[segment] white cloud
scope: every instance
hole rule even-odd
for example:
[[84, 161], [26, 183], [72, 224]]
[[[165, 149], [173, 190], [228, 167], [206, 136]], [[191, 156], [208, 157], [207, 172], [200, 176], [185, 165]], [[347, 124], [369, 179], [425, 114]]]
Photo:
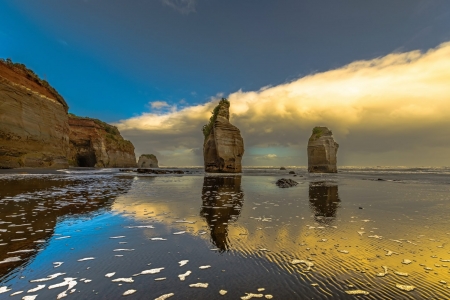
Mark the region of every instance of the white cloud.
[[167, 102], [163, 101], [154, 101], [149, 103], [152, 109], [160, 109], [168, 107], [170, 107], [170, 106]]
[[[241, 130], [246, 149], [266, 145], [295, 148], [300, 152], [294, 161], [283, 161], [285, 157], [274, 151], [280, 164], [306, 165], [305, 147], [312, 128], [318, 125], [327, 126], [332, 129], [341, 146], [338, 154], [340, 163], [375, 165], [379, 164], [414, 165], [430, 164], [439, 165], [450, 164], [441, 150], [450, 147], [450, 65], [450, 43], [445, 43], [424, 53], [417, 51], [397, 53], [370, 60], [358, 61], [334, 70], [309, 75], [287, 83], [250, 92], [238, 91], [227, 96], [231, 103], [231, 122]], [[191, 149], [203, 145], [202, 126], [207, 121], [218, 99], [214, 98], [205, 104], [176, 109], [162, 114], [144, 113], [140, 116], [121, 121], [117, 124], [122, 133], [136, 145], [138, 153], [148, 146], [160, 151], [174, 151], [182, 148]], [[244, 164], [257, 164], [252, 156], [244, 157]], [[196, 160], [201, 165], [201, 157], [197, 156]], [[149, 141], [145, 144], [142, 139]]]

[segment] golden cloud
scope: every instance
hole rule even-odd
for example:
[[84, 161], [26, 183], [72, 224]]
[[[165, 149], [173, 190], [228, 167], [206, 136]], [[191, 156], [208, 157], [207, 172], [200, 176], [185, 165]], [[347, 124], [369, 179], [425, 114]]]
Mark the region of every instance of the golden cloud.
[[[227, 96], [231, 103], [231, 122], [240, 128], [246, 147], [256, 147], [268, 144], [293, 147], [305, 147], [312, 128], [317, 125], [327, 126], [332, 129], [344, 152], [347, 147], [346, 158], [347, 164], [352, 164], [353, 160], [348, 154], [353, 152], [357, 157], [357, 152], [374, 154], [401, 151], [416, 151], [432, 155], [433, 151], [442, 151], [442, 147], [450, 147], [450, 49], [450, 43], [448, 42], [426, 52], [414, 51], [403, 53], [395, 53], [371, 60], [357, 61], [337, 69], [309, 75], [281, 85], [265, 87], [257, 91], [238, 91]], [[145, 113], [136, 117], [121, 121], [117, 124], [122, 133], [134, 142], [139, 153], [141, 146], [138, 139], [146, 137], [152, 140], [152, 147], [157, 151], [174, 150], [178, 148], [196, 149], [202, 146], [201, 126], [209, 119], [211, 111], [218, 101], [213, 97], [210, 102], [161, 114]], [[408, 159], [416, 159], [415, 155], [411, 154]], [[428, 163], [420, 160], [415, 163]], [[303, 163], [291, 163], [296, 166]]]

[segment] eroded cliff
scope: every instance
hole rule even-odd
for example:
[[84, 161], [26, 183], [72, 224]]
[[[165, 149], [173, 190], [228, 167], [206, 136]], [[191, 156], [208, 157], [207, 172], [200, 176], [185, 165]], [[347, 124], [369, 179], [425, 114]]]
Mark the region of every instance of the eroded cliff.
[[0, 168], [37, 167], [44, 167], [61, 168], [68, 167], [67, 157], [69, 148], [69, 129], [67, 112], [68, 106], [62, 97], [45, 81], [40, 79], [30, 70], [20, 64], [15, 64], [8, 60], [6, 61], [0, 60]]
[[217, 173], [238, 173], [242, 172], [241, 160], [244, 153], [244, 144], [239, 129], [229, 122], [230, 115], [229, 113], [230, 103], [227, 99], [222, 99], [214, 110], [209, 123], [203, 127], [203, 131], [205, 138], [203, 149], [205, 169], [206, 172]]
[[308, 172], [313, 173], [337, 173], [337, 153], [339, 146], [334, 140], [332, 133], [327, 127], [315, 127], [309, 140], [307, 149], [308, 157]]
[[101, 167], [105, 168], [112, 167], [136, 167], [136, 161], [133, 144], [129, 141], [125, 140], [120, 134], [119, 130], [114, 126], [108, 124], [96, 119], [84, 118], [69, 114], [70, 138], [70, 147], [69, 162], [71, 166], [84, 167]]
[[142, 154], [139, 158], [137, 166], [139, 167], [137, 168], [159, 168], [158, 161], [155, 155], [151, 154]]

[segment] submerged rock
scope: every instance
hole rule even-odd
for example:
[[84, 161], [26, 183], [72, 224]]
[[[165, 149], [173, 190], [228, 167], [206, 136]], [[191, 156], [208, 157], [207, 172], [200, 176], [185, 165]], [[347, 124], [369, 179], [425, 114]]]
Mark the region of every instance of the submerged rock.
[[205, 171], [213, 173], [238, 173], [242, 172], [241, 160], [244, 153], [244, 146], [242, 137], [238, 128], [232, 125], [229, 121], [230, 114], [229, 113], [230, 102], [222, 97], [222, 99], [214, 110], [209, 123], [203, 127], [203, 131], [205, 139], [203, 148]]
[[281, 188], [287, 188], [292, 187], [298, 185], [298, 182], [295, 181], [291, 179], [287, 179], [284, 178], [280, 179], [276, 182], [276, 184], [277, 186]]
[[137, 166], [139, 168], [159, 168], [158, 161], [155, 155], [151, 154], [142, 154], [139, 158]]
[[309, 140], [307, 149], [308, 155], [308, 172], [313, 173], [337, 173], [337, 153], [339, 146], [334, 140], [332, 133], [327, 127], [315, 127]]

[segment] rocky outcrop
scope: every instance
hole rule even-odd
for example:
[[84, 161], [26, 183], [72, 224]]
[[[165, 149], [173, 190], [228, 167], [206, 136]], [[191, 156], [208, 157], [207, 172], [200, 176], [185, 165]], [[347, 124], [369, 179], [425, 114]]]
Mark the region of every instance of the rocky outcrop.
[[79, 167], [101, 167], [105, 168], [112, 167], [136, 167], [136, 161], [133, 144], [130, 141], [124, 140], [117, 128], [101, 121], [96, 119], [78, 117], [69, 113], [70, 136], [69, 137], [70, 142], [69, 165]]
[[69, 149], [69, 141], [68, 106], [62, 97], [45, 81], [40, 79], [23, 65], [0, 60], [0, 168], [37, 167], [44, 167], [61, 168], [68, 167], [67, 157]]
[[244, 153], [244, 146], [242, 137], [238, 128], [232, 125], [229, 121], [229, 110], [230, 104], [228, 100], [222, 99], [214, 110], [209, 123], [203, 127], [203, 131], [205, 138], [203, 149], [205, 170], [206, 172], [217, 173], [238, 173], [242, 172], [241, 160]]
[[337, 173], [337, 153], [339, 145], [335, 142], [331, 131], [326, 127], [315, 127], [309, 140], [307, 149], [308, 155], [308, 172], [313, 173]]
[[287, 188], [292, 187], [298, 185], [298, 182], [294, 181], [295, 180], [282, 178], [278, 180], [277, 179], [276, 185], [281, 188]]
[[139, 168], [159, 168], [158, 161], [155, 155], [151, 154], [142, 154], [139, 158], [137, 166]]

